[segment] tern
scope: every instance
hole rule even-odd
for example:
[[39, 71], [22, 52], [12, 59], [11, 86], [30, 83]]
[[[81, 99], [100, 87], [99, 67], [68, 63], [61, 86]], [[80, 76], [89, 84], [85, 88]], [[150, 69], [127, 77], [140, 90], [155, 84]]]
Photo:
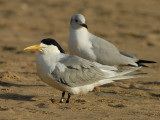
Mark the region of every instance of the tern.
[[68, 42], [69, 49], [71, 53], [71, 54], [76, 55], [89, 60], [98, 62], [99, 63], [106, 65], [117, 66], [121, 65], [130, 66], [139, 66], [148, 67], [142, 63], [157, 63], [153, 61], [143, 60], [141, 60], [137, 58], [135, 56], [122, 51], [119, 51], [113, 44], [108, 41], [103, 39], [88, 32], [88, 28], [86, 24], [85, 23], [85, 17], [81, 14], [76, 14], [71, 17], [70, 26], [70, 34]]
[[39, 44], [27, 47], [23, 50], [39, 50], [40, 52], [37, 57], [36, 62], [38, 76], [40, 77], [42, 81], [55, 88], [61, 91], [62, 91], [62, 96], [60, 100], [61, 104], [62, 103], [64, 98], [65, 92], [68, 92], [68, 97], [65, 103], [69, 103], [70, 96], [73, 94], [83, 94], [93, 90], [95, 86], [100, 86], [109, 83], [114, 82], [114, 80], [119, 80], [124, 79], [135, 78], [139, 76], [140, 75], [134, 74], [128, 74], [130, 73], [137, 70], [141, 68], [142, 67], [133, 67], [125, 69], [117, 69], [116, 67], [112, 66], [104, 65], [81, 58], [77, 56], [73, 56], [65, 53], [61, 46], [53, 39], [49, 38], [45, 39], [43, 39]]

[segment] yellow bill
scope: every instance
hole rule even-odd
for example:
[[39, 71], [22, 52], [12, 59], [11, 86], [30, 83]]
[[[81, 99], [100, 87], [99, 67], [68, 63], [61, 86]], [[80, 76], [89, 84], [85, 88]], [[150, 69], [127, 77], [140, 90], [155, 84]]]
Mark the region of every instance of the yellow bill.
[[35, 44], [37, 45], [30, 46], [25, 48], [24, 50], [40, 50], [45, 47], [40, 46], [40, 44]]

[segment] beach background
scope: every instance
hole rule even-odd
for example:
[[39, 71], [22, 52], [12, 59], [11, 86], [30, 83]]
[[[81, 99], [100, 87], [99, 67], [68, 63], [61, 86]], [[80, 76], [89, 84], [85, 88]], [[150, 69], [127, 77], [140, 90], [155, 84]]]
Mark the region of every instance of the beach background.
[[[64, 120], [62, 119], [68, 120], [72, 119], [81, 120], [154, 120], [160, 120], [160, 63], [159, 65], [160, 57], [160, 0], [81, 0], [77, 1], [73, 0], [13, 0], [0, 0], [0, 120]], [[36, 74], [36, 68], [35, 59], [38, 52], [34, 51], [23, 51], [24, 48], [31, 45], [38, 44], [43, 38], [54, 38], [64, 49], [68, 54], [68, 43], [70, 20], [71, 16], [77, 13], [80, 13], [84, 15], [90, 32], [111, 42], [121, 50], [137, 56], [138, 58], [143, 59], [156, 61], [159, 63], [150, 65], [148, 68], [143, 68], [138, 72], [144, 72], [148, 73], [148, 76], [134, 79], [123, 80], [105, 85], [105, 87], [100, 87], [98, 91], [94, 91], [84, 95], [73, 95], [69, 104], [58, 102], [61, 96], [61, 92], [43, 83]]]

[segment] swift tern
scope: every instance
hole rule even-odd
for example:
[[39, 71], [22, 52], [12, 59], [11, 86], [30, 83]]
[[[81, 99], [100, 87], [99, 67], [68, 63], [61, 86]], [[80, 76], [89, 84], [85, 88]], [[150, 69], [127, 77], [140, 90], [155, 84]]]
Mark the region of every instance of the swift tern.
[[154, 61], [142, 60], [140, 60], [133, 55], [127, 53], [122, 51], [120, 51], [111, 43], [107, 41], [88, 32], [88, 28], [86, 24], [85, 23], [85, 17], [81, 14], [76, 14], [71, 17], [70, 26], [70, 34], [68, 42], [70, 52], [74, 55], [76, 55], [89, 60], [98, 62], [99, 63], [106, 65], [112, 65], [110, 66], [117, 65], [126, 65], [137, 66], [141, 66], [148, 67], [142, 63], [155, 63]]
[[104, 65], [81, 58], [77, 56], [72, 56], [68, 54], [65, 54], [64, 50], [61, 47], [56, 41], [50, 38], [46, 38], [48, 39], [43, 39], [39, 44], [27, 47], [23, 50], [39, 50], [40, 52], [36, 60], [37, 68], [37, 72], [42, 81], [55, 88], [61, 91], [62, 91], [62, 96], [59, 102], [63, 102], [65, 92], [68, 92], [68, 97], [65, 103], [69, 103], [69, 101], [71, 94], [75, 94], [86, 93], [93, 90], [95, 86], [100, 86], [114, 81], [115, 80], [127, 79], [132, 78], [138, 77], [140, 75], [131, 74], [127, 74], [142, 68], [140, 67], [136, 67], [125, 69], [117, 69], [116, 67]]

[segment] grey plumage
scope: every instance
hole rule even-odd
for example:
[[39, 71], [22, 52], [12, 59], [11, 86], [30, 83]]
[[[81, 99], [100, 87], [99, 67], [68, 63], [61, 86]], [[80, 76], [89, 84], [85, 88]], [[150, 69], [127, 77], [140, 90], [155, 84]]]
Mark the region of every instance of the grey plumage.
[[132, 55], [127, 54], [129, 53], [119, 52], [119, 51], [113, 44], [107, 41], [106, 41], [103, 39], [93, 35], [94, 34], [90, 34], [90, 37], [89, 37], [93, 47], [92, 48], [93, 51], [96, 56], [96, 60], [98, 63], [105, 64], [107, 63], [107, 65], [121, 65], [126, 64], [126, 65], [130, 64], [137, 65], [134, 63], [138, 60], [137, 59], [136, 57], [132, 57]]
[[59, 61], [60, 63], [65, 65], [66, 67], [64, 72], [61, 72], [61, 71], [57, 65], [52, 73], [53, 77], [57, 80], [57, 82], [64, 84], [71, 87], [75, 87], [85, 85], [90, 84], [105, 78], [104, 75], [104, 73], [96, 66], [91, 62], [89, 61], [76, 56], [71, 56], [69, 55]]

